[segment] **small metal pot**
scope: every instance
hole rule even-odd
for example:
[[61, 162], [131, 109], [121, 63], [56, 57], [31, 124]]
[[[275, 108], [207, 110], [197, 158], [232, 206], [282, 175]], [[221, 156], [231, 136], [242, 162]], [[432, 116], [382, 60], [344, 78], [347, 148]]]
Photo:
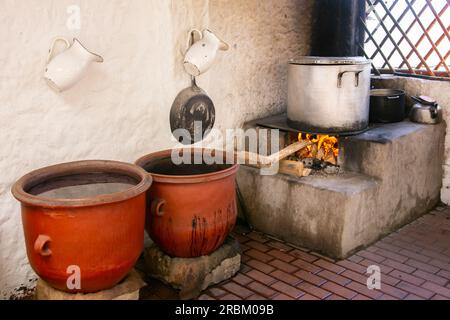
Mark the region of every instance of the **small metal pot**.
[[417, 97], [411, 96], [412, 99], [417, 102], [412, 108], [410, 114], [410, 120], [414, 122], [428, 124], [437, 124], [441, 122], [443, 118], [443, 113], [442, 109], [433, 98], [422, 96]]
[[405, 105], [405, 93], [403, 90], [387, 89], [372, 89], [370, 92], [370, 122], [382, 123], [386, 123], [399, 122], [404, 120], [406, 116]]

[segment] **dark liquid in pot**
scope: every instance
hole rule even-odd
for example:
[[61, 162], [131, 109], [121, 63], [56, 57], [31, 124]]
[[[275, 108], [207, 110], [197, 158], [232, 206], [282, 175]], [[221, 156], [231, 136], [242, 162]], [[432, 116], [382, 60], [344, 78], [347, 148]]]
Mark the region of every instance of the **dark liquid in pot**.
[[147, 164], [144, 168], [147, 172], [152, 173], [166, 175], [172, 175], [185, 176], [212, 173], [224, 170], [229, 168], [233, 165], [227, 164], [206, 164], [204, 161], [200, 164], [193, 164], [194, 161], [191, 161], [192, 164], [185, 164], [183, 163], [178, 165], [173, 163], [170, 157], [166, 158], [154, 160]]

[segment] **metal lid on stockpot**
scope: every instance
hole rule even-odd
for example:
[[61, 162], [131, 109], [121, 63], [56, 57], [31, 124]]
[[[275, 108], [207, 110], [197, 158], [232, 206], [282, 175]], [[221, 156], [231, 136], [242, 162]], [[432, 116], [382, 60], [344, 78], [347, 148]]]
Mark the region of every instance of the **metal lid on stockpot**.
[[308, 56], [303, 56], [296, 59], [290, 59], [288, 64], [303, 65], [360, 65], [371, 64], [370, 60], [365, 58], [361, 56], [349, 57], [330, 57]]

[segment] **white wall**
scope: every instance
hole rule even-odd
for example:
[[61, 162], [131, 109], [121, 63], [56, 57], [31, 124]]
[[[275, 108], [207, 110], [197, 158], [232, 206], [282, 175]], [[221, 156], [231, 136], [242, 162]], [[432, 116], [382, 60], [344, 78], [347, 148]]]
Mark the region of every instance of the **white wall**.
[[[84, 159], [109, 159], [132, 161], [146, 153], [169, 147], [173, 144], [169, 126], [169, 112], [172, 102], [178, 91], [189, 85], [189, 78], [182, 70], [180, 49], [190, 27], [209, 27], [230, 44], [231, 50], [221, 54], [216, 65], [197, 82], [209, 93], [216, 105], [216, 125], [221, 129], [241, 126], [244, 121], [279, 112], [285, 107], [286, 79], [286, 62], [289, 58], [308, 53], [309, 19], [312, 0], [52, 0], [0, 0], [0, 139], [0, 290], [0, 298], [8, 298], [11, 294], [20, 295], [23, 290], [14, 290], [21, 286], [30, 287], [35, 276], [27, 262], [21, 225], [19, 205], [10, 194], [10, 187], [17, 178], [33, 169], [60, 162]], [[47, 52], [52, 38], [59, 35], [79, 38], [89, 49], [102, 55], [106, 62], [92, 66], [86, 78], [69, 91], [58, 95], [48, 88], [42, 77]], [[66, 27], [67, 5], [76, 4], [81, 7], [82, 24], [80, 31], [71, 31]]]

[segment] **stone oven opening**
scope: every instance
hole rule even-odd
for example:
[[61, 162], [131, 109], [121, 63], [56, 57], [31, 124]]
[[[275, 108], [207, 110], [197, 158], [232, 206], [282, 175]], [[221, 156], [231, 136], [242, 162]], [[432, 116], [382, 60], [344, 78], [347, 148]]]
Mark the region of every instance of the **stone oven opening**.
[[289, 155], [280, 161], [279, 165], [279, 173], [297, 176], [322, 175], [338, 174], [343, 172], [344, 149], [343, 147], [345, 138], [351, 134], [347, 133], [343, 135], [334, 133], [315, 133], [301, 132], [286, 123], [286, 114], [269, 117], [249, 122], [245, 125], [246, 129], [255, 128], [258, 130], [268, 130], [267, 142], [271, 139], [271, 130], [278, 130], [279, 142], [279, 149], [285, 148], [299, 142], [309, 143], [305, 147]]
[[339, 137], [325, 134], [295, 133], [290, 132], [288, 135], [288, 143], [290, 144], [299, 141], [309, 141], [311, 144], [293, 154], [286, 159], [288, 160], [301, 162], [307, 170], [304, 174], [312, 173], [323, 170], [327, 173], [338, 173], [339, 171], [338, 159], [339, 155]]

